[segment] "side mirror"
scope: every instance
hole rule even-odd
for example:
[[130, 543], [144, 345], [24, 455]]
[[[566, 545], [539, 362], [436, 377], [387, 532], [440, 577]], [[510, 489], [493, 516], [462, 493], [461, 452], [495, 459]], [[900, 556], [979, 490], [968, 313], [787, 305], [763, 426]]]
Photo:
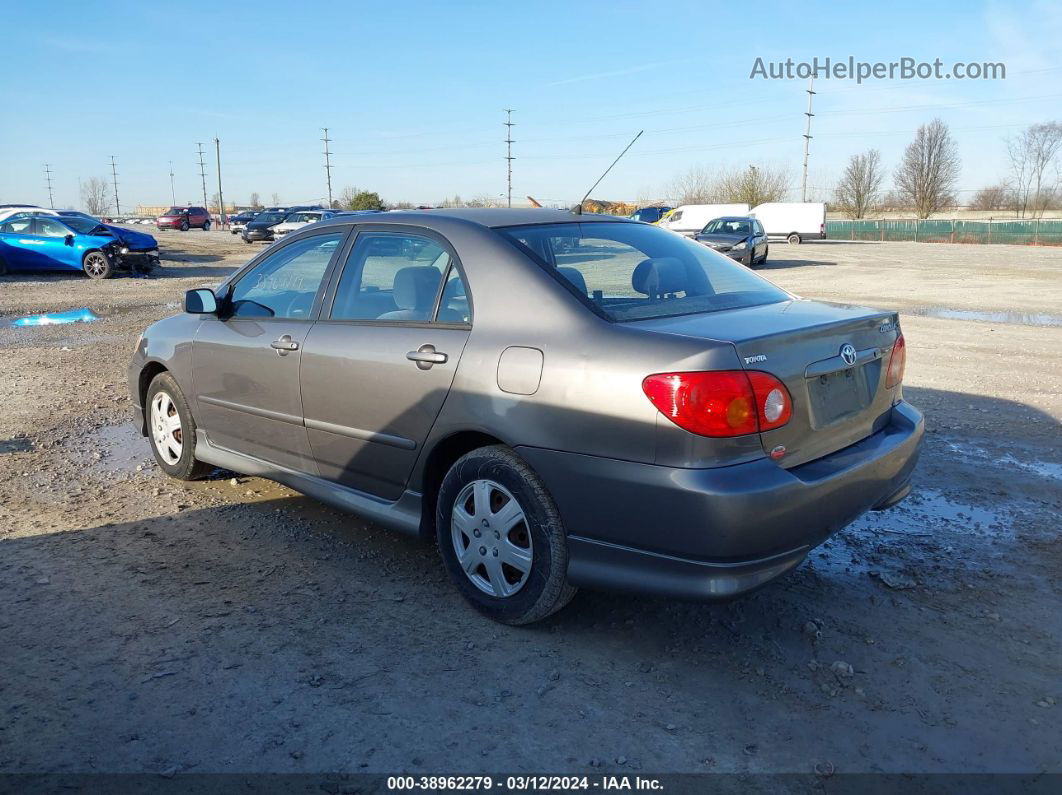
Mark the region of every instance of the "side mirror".
[[218, 310], [217, 298], [212, 290], [203, 288], [198, 289], [188, 290], [185, 294], [183, 302], [183, 308], [186, 313], [197, 314], [217, 314]]
[[70, 246], [74, 246], [74, 236], [71, 234], [67, 234], [64, 239], [65, 245]]

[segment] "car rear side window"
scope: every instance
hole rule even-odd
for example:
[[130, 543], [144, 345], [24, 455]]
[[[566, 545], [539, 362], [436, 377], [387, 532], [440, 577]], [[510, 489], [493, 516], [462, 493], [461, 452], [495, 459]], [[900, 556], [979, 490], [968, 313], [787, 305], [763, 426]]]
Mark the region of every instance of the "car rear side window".
[[589, 221], [585, 222], [503, 228], [498, 230], [514, 241], [541, 266], [551, 271], [574, 293], [597, 313], [612, 321], [629, 321], [745, 307], [787, 301], [791, 296], [743, 266], [701, 244], [655, 226], [634, 223]]
[[[449, 252], [437, 241], [421, 235], [385, 232], [362, 232], [358, 236], [347, 260], [337, 288], [330, 316], [331, 320], [377, 320], [391, 322], [432, 322], [437, 299], [452, 262]], [[464, 299], [465, 291], [459, 284], [451, 286], [447, 279], [447, 288], [454, 303], [455, 312], [446, 312], [446, 319], [440, 313], [439, 322], [465, 322], [457, 316], [459, 297]]]

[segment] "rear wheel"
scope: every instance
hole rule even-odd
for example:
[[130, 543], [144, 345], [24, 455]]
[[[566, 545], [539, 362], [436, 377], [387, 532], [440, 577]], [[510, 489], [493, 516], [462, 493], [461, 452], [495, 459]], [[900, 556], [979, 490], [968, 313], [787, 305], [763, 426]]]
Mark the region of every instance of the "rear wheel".
[[793, 245], [800, 244], [802, 240], [801, 236], [797, 233], [791, 233], [787, 238], [788, 243]]
[[196, 460], [194, 456], [196, 425], [186, 399], [176, 382], [168, 373], [159, 373], [148, 387], [145, 404], [148, 434], [155, 459], [165, 473], [180, 480], [194, 480], [204, 476], [212, 469], [207, 465]]
[[445, 476], [439, 492], [436, 511], [437, 542], [450, 579], [466, 599], [480, 612], [501, 623], [519, 625], [539, 621], [567, 605], [577, 590], [566, 582], [568, 555], [565, 530], [556, 506], [535, 472], [510, 449], [501, 445], [477, 449], [460, 458]]
[[83, 260], [83, 270], [90, 279], [99, 280], [110, 278], [114, 273], [113, 265], [110, 260], [103, 252], [97, 251], [93, 251], [86, 254]]

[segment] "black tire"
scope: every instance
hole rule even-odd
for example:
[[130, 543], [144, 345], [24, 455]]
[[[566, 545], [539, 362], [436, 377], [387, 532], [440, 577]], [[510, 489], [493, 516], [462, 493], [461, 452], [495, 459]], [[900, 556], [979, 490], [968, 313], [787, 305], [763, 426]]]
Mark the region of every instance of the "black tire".
[[[168, 475], [175, 478], [188, 481], [200, 479], [213, 470], [210, 466], [199, 461], [194, 457], [196, 433], [196, 423], [186, 399], [176, 382], [169, 373], [162, 372], [153, 379], [146, 392], [144, 408], [148, 439], [154, 456], [161, 469]], [[180, 456], [174, 461], [168, 456], [160, 452], [152, 424], [152, 404], [160, 393], [167, 395], [180, 420], [181, 444], [182, 448]]]
[[750, 247], [741, 261], [744, 266], [751, 268], [754, 264], [755, 259], [754, 255], [755, 251], [754, 247]]
[[114, 273], [114, 267], [110, 258], [103, 251], [90, 251], [85, 254], [83, 258], [83, 270], [90, 279], [97, 280], [101, 280], [111, 278]]
[[8, 267], [6, 262], [2, 256], [0, 256], [0, 276], [6, 276], [8, 273]]
[[[564, 607], [578, 590], [567, 582], [568, 549], [565, 530], [557, 507], [537, 474], [508, 447], [498, 445], [474, 450], [456, 461], [443, 480], [439, 492], [436, 509], [437, 542], [446, 570], [455, 586], [474, 607], [489, 618], [504, 624], [521, 625], [541, 620]], [[523, 535], [532, 554], [530, 570], [519, 589], [504, 598], [485, 593], [477, 586], [461, 566], [453, 537], [452, 521], [457, 499], [466, 487], [478, 480], [489, 480], [501, 486], [510, 493], [523, 511], [526, 521], [515, 526], [512, 531]]]
[[210, 221], [206, 221], [203, 225], [202, 227], [203, 231], [209, 231], [211, 225]]
[[801, 244], [802, 240], [801, 236], [795, 232], [788, 235], [787, 240], [789, 244], [794, 245]]
[[180, 231], [185, 232], [189, 230], [189, 225], [187, 221], [186, 220], [181, 223], [180, 227]]
[[760, 266], [766, 263], [768, 258], [769, 250], [769, 246], [766, 246], [762, 257], [759, 262]]

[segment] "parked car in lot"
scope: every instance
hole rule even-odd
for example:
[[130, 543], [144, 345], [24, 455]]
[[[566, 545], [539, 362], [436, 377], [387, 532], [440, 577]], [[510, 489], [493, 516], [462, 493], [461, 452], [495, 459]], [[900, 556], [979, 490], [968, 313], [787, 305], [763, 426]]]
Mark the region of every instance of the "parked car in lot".
[[259, 211], [245, 211], [232, 216], [231, 221], [230, 230], [233, 235], [243, 232], [249, 222], [259, 215]]
[[293, 206], [291, 207], [279, 207], [267, 208], [252, 220], [247, 222], [242, 234], [243, 240], [249, 244], [254, 242], [269, 241], [274, 240], [274, 227], [281, 223], [293, 212], [304, 210], [320, 210], [320, 206]]
[[282, 222], [272, 227], [274, 240], [279, 240], [288, 234], [311, 223], [329, 219], [336, 215], [339, 211], [324, 209], [317, 210], [300, 210], [288, 214]]
[[177, 229], [184, 231], [197, 227], [209, 232], [211, 224], [211, 216], [205, 208], [196, 206], [174, 206], [156, 219], [156, 225], [158, 229]]
[[699, 233], [694, 236], [695, 240], [718, 252], [737, 260], [750, 267], [766, 262], [769, 250], [767, 234], [758, 220], [748, 216], [731, 216], [711, 220]]
[[758, 219], [764, 227], [769, 238], [787, 241], [791, 244], [798, 244], [806, 240], [826, 238], [825, 227], [826, 204], [821, 202], [773, 202], [758, 205], [748, 214]]
[[[216, 288], [188, 291], [183, 312], [146, 329], [129, 366], [129, 385], [137, 423], [162, 469], [175, 478], [194, 479], [216, 467], [267, 477], [389, 527], [436, 540], [447, 573], [463, 596], [487, 616], [512, 625], [536, 621], [565, 605], [579, 586], [633, 590], [672, 597], [725, 598], [754, 589], [792, 569], [816, 546], [868, 509], [886, 509], [907, 495], [923, 432], [923, 416], [902, 398], [905, 345], [896, 313], [799, 299], [701, 244], [644, 223], [548, 210], [464, 209], [341, 217], [306, 227], [260, 253]], [[580, 242], [559, 252], [557, 240]]]
[[79, 270], [95, 280], [108, 278], [118, 271], [148, 273], [159, 264], [158, 243], [149, 235], [104, 224], [94, 219], [77, 216], [59, 216], [36, 213], [18, 213], [0, 222], [0, 274], [10, 271]]
[[673, 208], [666, 206], [652, 206], [640, 208], [633, 213], [630, 217], [634, 220], [646, 223], [657, 223]]

